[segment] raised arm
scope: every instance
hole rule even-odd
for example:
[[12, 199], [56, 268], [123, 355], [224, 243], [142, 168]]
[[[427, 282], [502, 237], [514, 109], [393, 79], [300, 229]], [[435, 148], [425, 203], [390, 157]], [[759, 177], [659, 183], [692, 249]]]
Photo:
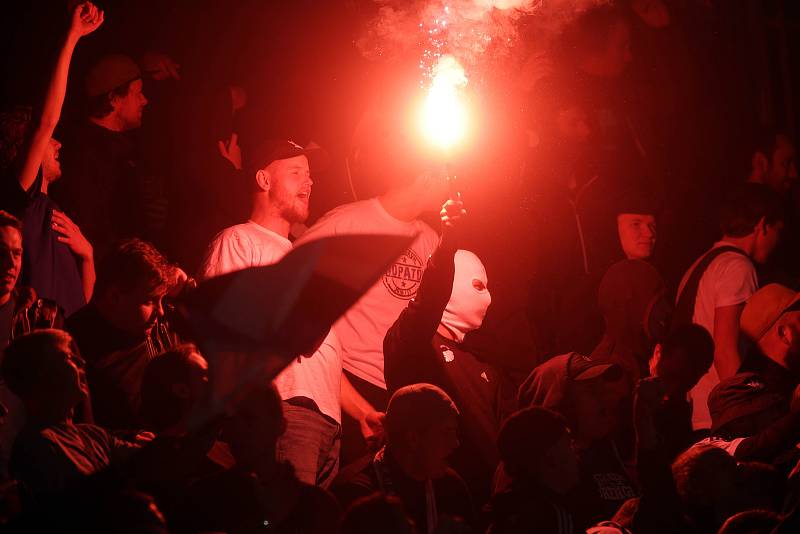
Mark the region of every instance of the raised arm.
[[23, 157], [18, 177], [19, 184], [26, 192], [33, 185], [42, 161], [44, 153], [59, 120], [65, 96], [69, 67], [75, 46], [80, 38], [96, 30], [103, 22], [103, 11], [99, 9], [90, 2], [85, 2], [76, 6], [73, 11], [69, 28], [66, 34], [53, 69], [45, 96], [40, 115], [36, 119], [32, 136]]
[[454, 259], [457, 247], [456, 240], [453, 233], [458, 221], [465, 213], [462, 202], [449, 200], [444, 206], [440, 214], [443, 228], [442, 242], [428, 262], [416, 296], [401, 313], [386, 333], [383, 344], [384, 354], [384, 376], [390, 393], [400, 387], [417, 382], [432, 382], [433, 368], [430, 359], [425, 356], [430, 352], [430, 344], [441, 322], [443, 314], [452, 293], [455, 270]]

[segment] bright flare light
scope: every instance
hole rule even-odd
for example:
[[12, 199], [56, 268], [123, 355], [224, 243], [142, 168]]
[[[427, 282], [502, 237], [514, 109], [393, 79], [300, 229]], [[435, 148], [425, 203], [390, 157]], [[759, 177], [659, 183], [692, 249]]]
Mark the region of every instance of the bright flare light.
[[431, 85], [421, 110], [421, 124], [422, 132], [429, 141], [443, 149], [449, 149], [464, 137], [468, 125], [467, 108], [464, 99], [463, 90], [467, 83], [467, 78], [463, 68], [453, 55], [442, 55], [433, 70]]

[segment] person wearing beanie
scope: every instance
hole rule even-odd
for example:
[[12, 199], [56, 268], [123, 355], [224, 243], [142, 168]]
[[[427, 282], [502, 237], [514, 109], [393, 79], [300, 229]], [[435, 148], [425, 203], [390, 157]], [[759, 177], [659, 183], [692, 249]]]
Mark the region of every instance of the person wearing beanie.
[[499, 422], [513, 410], [515, 389], [493, 366], [471, 352], [464, 342], [465, 335], [480, 328], [491, 302], [486, 271], [481, 261], [474, 253], [457, 248], [454, 232], [458, 231], [465, 213], [460, 202], [448, 201], [442, 211], [443, 231], [442, 243], [428, 262], [416, 298], [410, 302], [387, 332], [384, 341], [384, 373], [388, 391], [392, 393], [401, 387], [418, 382], [432, 383], [446, 391], [460, 408], [464, 416], [460, 420], [461, 445], [454, 454], [452, 466], [464, 478], [478, 503], [488, 498], [488, 490], [498, 459], [495, 443]]
[[473, 524], [472, 499], [464, 482], [448, 465], [448, 458], [459, 445], [458, 432], [459, 410], [449, 396], [436, 385], [421, 383], [399, 388], [390, 399], [385, 417], [386, 445], [365, 464], [355, 464], [352, 471], [344, 472], [331, 489], [344, 509], [358, 499], [377, 492], [398, 497], [421, 534], [431, 534], [442, 524], [455, 521]]
[[629, 192], [620, 198], [616, 204], [616, 218], [619, 243], [626, 258], [632, 260], [647, 260], [651, 258], [655, 247], [657, 234], [656, 229], [656, 208], [654, 204], [646, 195], [635, 192]]
[[148, 103], [143, 91], [142, 73], [138, 65], [128, 56], [114, 54], [100, 57], [89, 70], [84, 79], [84, 92], [87, 115], [69, 131], [63, 152], [62, 165], [66, 179], [54, 186], [53, 194], [95, 247], [98, 256], [102, 256], [118, 238], [137, 237], [159, 243], [166, 219], [166, 204], [164, 188], [157, 176], [143, 163], [138, 144], [131, 132], [141, 127], [143, 109]]
[[574, 498], [572, 494], [580, 483], [578, 458], [566, 420], [554, 411], [539, 407], [529, 407], [515, 413], [504, 422], [500, 430], [497, 443], [505, 472], [510, 477], [510, 484], [508, 488], [494, 496], [490, 504], [492, 523], [490, 532], [494, 534], [507, 534], [529, 532], [547, 532], [565, 534], [584, 532], [592, 523], [585, 515], [586, 511], [581, 501]]

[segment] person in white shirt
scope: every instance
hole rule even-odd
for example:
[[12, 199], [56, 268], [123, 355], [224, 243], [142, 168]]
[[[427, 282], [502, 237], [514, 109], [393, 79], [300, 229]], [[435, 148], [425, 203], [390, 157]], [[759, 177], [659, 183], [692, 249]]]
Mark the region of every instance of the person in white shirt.
[[[334, 235], [362, 234], [417, 235], [416, 239], [407, 250], [366, 294], [337, 321], [333, 328], [341, 344], [344, 373], [343, 387], [355, 390], [379, 410], [383, 410], [389, 401], [384, 375], [383, 340], [389, 328], [416, 295], [428, 259], [439, 245], [438, 233], [419, 218], [424, 212], [439, 210], [447, 195], [447, 186], [443, 175], [421, 174], [416, 178], [403, 182], [377, 197], [340, 206], [330, 211], [300, 237], [296, 244]], [[370, 449], [375, 440], [369, 435], [369, 428], [362, 415], [353, 421], [344, 420], [344, 461], [356, 460], [364, 451], [364, 444]], [[366, 443], [361, 443], [359, 435], [364, 436]]]
[[692, 424], [695, 430], [710, 428], [711, 420], [707, 404], [709, 393], [718, 382], [737, 373], [743, 360], [740, 350], [740, 316], [747, 300], [759, 287], [754, 263], [764, 263], [777, 244], [783, 225], [783, 212], [780, 198], [765, 185], [745, 183], [734, 188], [723, 203], [720, 220], [723, 237], [696, 261], [684, 276], [679, 288], [673, 325], [690, 322], [704, 327], [712, 336], [715, 344], [714, 363], [708, 372], [690, 392], [693, 405]]
[[[425, 214], [438, 214], [448, 196], [448, 183], [440, 161], [421, 146], [419, 132], [409, 127], [408, 117], [413, 115], [408, 92], [398, 89], [396, 84], [387, 84], [394, 89], [385, 89], [368, 105], [354, 132], [348, 166], [352, 188], [366, 198], [332, 209], [296, 240], [295, 245], [334, 235], [373, 234], [417, 236], [416, 240], [367, 293], [336, 322], [334, 329], [341, 344], [344, 373], [343, 388], [353, 387], [378, 410], [384, 409], [389, 399], [384, 377], [383, 340], [388, 329], [415, 296], [429, 257], [439, 245], [439, 234], [420, 218]], [[345, 417], [343, 423], [343, 462], [352, 461], [363, 455], [365, 446], [370, 447], [376, 440], [370, 439], [363, 443], [360, 436], [369, 435], [363, 416], [355, 421]]]
[[[309, 215], [309, 203], [313, 182], [310, 171], [309, 160], [321, 155], [320, 149], [305, 149], [289, 140], [266, 141], [256, 152], [252, 174], [254, 181], [253, 206], [249, 221], [225, 229], [218, 234], [209, 246], [197, 277], [202, 280], [239, 270], [276, 263], [293, 247], [288, 238], [292, 224], [304, 222]], [[279, 440], [277, 449], [279, 458], [292, 464], [300, 481], [327, 487], [338, 471], [341, 434], [341, 407], [377, 423], [381, 418], [369, 404], [350, 389], [341, 391], [342, 365], [339, 342], [332, 330], [313, 355], [301, 355], [273, 381], [282, 398], [286, 429]]]

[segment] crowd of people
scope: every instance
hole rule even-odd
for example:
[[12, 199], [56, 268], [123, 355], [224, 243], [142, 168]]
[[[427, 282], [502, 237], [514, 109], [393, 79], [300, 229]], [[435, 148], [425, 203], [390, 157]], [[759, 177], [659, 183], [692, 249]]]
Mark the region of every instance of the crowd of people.
[[[598, 6], [580, 15], [538, 67], [529, 88], [531, 107], [509, 124], [521, 133], [520, 152], [527, 162], [521, 195], [529, 205], [517, 247], [535, 250], [530, 283], [517, 288], [526, 303], [516, 315], [537, 348], [522, 373], [509, 370], [484, 321], [493, 303], [488, 269], [473, 249], [472, 211], [442, 169], [411, 147], [398, 93], [375, 98], [358, 124], [348, 168], [356, 181], [369, 182], [375, 196], [336, 207], [308, 226], [314, 179], [332, 159], [322, 147], [271, 137], [240, 146], [237, 132], [222, 127], [247, 110], [247, 91], [233, 83], [184, 101], [154, 90], [164, 135], [173, 133], [174, 119], [202, 101], [207, 116], [164, 151], [141, 132], [151, 86], [180, 77], [178, 63], [154, 52], [139, 61], [120, 54], [98, 56], [78, 88], [85, 105], [78, 121], [58, 130], [74, 50], [104, 26], [104, 12], [90, 2], [75, 2], [39, 107], [13, 106], [0, 115], [0, 403], [0, 523], [11, 531], [77, 530], [105, 532], [512, 533], [791, 532], [800, 527], [800, 275], [793, 248], [800, 227], [794, 213], [798, 177], [792, 136], [774, 129], [759, 137], [737, 179], [719, 197], [718, 235], [674, 277], [662, 273], [656, 251], [661, 231], [681, 213], [679, 188], [659, 174], [653, 147], [696, 140], [670, 138], [681, 129], [640, 115], [617, 83], [637, 52], [631, 43], [634, 28], [667, 26], [670, 15], [660, 0]], [[254, 346], [207, 331], [187, 327], [186, 304], [204, 286], [288, 261], [294, 251], [339, 236], [404, 236], [411, 244], [319, 339], [289, 340], [310, 330], [297, 328]], [[289, 314], [287, 302], [266, 299], [255, 306], [226, 301], [224, 326], [261, 324], [260, 313]], [[338, 298], [344, 284], [330, 271], [310, 307]], [[366, 265], [346, 256], [326, 265], [338, 272], [364, 272]], [[279, 346], [288, 353], [280, 366], [271, 365]], [[312, 266], [291, 263], [299, 280]]]

